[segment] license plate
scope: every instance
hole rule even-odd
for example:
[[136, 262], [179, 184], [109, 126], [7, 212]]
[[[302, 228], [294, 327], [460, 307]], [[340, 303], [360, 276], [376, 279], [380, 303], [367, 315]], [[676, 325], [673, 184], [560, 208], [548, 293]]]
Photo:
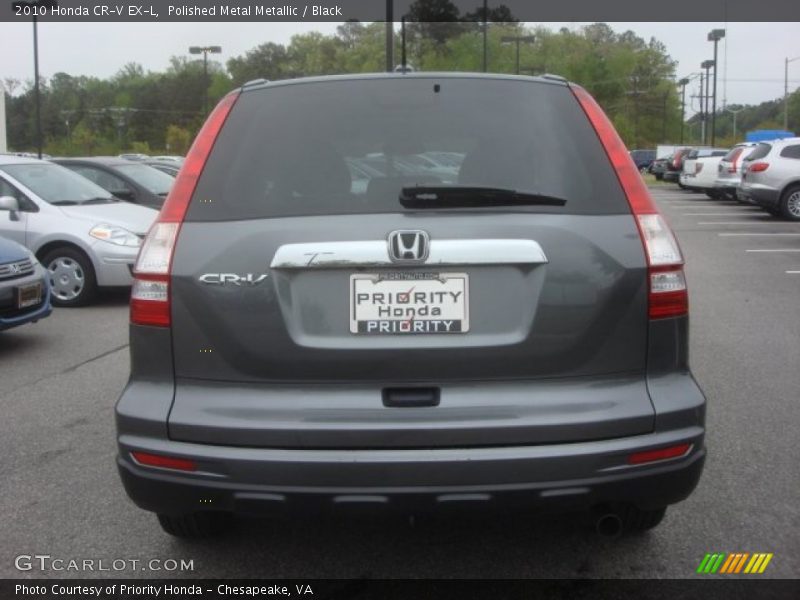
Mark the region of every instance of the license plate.
[[376, 335], [434, 334], [466, 333], [469, 329], [468, 278], [467, 273], [437, 273], [392, 272], [379, 274], [352, 274], [350, 278], [350, 330], [353, 334]]
[[42, 294], [42, 287], [41, 283], [37, 283], [28, 285], [17, 287], [17, 308], [24, 308], [36, 305], [41, 302]]

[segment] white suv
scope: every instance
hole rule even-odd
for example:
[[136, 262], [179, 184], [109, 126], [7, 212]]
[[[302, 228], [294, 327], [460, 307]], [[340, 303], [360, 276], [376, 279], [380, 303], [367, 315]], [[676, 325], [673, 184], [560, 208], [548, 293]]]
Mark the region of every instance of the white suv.
[[748, 156], [739, 189], [742, 196], [772, 213], [794, 221], [800, 221], [800, 137], [760, 143]]

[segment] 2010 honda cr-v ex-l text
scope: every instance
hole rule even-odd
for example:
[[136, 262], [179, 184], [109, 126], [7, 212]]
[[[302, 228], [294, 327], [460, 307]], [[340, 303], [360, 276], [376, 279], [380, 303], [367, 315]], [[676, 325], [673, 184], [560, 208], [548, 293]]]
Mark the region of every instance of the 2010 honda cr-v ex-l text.
[[705, 400], [688, 367], [688, 303], [681, 251], [608, 118], [585, 90], [556, 76], [528, 77], [426, 73], [333, 77], [250, 83], [226, 96], [208, 118], [137, 258], [131, 302], [131, 378], [116, 406], [119, 472], [134, 503], [157, 514], [165, 531], [195, 537], [217, 532], [232, 514], [269, 514], [278, 508], [360, 503], [413, 509], [507, 503], [535, 510], [549, 507], [599, 510], [606, 529], [643, 530], [659, 524], [668, 505], [685, 499], [697, 484], [703, 465]]

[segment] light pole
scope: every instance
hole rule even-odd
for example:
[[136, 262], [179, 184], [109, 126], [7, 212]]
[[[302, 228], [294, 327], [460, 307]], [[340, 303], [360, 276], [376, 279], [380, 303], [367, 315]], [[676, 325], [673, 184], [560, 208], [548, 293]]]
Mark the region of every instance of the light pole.
[[385, 34], [386, 38], [385, 43], [386, 72], [393, 72], [394, 66], [394, 57], [393, 53], [394, 43], [393, 34], [394, 36], [393, 13], [393, 0], [386, 0], [386, 15]]
[[204, 95], [203, 114], [208, 115], [208, 89], [209, 85], [208, 81], [207, 64], [207, 56], [209, 53], [214, 54], [222, 53], [222, 48], [219, 46], [207, 46], [203, 47], [195, 46], [189, 47], [189, 53], [194, 55], [203, 54], [204, 82]]
[[483, 19], [482, 40], [483, 44], [482, 63], [482, 69], [484, 73], [487, 72], [488, 66], [487, 44], [488, 24], [488, 0], [483, 0]]
[[742, 108], [735, 110], [728, 108], [724, 110], [733, 114], [733, 140], [734, 144], [736, 143], [737, 125], [737, 114], [745, 109]]
[[501, 43], [505, 44], [510, 43], [515, 43], [516, 47], [516, 74], [520, 74], [520, 42], [532, 43], [536, 40], [534, 35], [528, 35], [526, 36], [503, 36], [501, 39]]
[[703, 144], [706, 144], [708, 136], [708, 104], [710, 93], [709, 87], [710, 81], [709, 70], [716, 65], [714, 60], [707, 60], [701, 63], [701, 68], [705, 69], [705, 87], [706, 85], [704, 100], [705, 104], [704, 115], [704, 125]]
[[713, 97], [712, 106], [711, 144], [713, 147], [715, 143], [715, 127], [716, 107], [717, 85], [717, 58], [718, 60], [717, 49], [719, 40], [725, 37], [725, 29], [714, 29], [708, 33], [707, 41], [714, 41], [714, 57], [713, 61], [714, 71]]
[[686, 86], [690, 82], [689, 78], [681, 78], [678, 82], [682, 89], [681, 94], [681, 120], [680, 139], [680, 143], [683, 144], [684, 140], [684, 134], [685, 112], [685, 94]]
[[785, 131], [789, 130], [788, 129], [788, 67], [789, 63], [800, 60], [800, 56], [790, 59], [785, 57], [785, 75], [784, 98], [784, 121], [783, 126]]

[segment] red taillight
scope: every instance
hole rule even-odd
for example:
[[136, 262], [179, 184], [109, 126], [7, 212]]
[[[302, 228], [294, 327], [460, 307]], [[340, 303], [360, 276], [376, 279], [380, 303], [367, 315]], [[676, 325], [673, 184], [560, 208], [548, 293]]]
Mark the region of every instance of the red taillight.
[[169, 469], [185, 471], [197, 471], [197, 465], [193, 460], [173, 457], [153, 454], [139, 451], [134, 451], [130, 453], [136, 462], [141, 465]]
[[762, 172], [768, 169], [770, 163], [760, 162], [755, 162], [749, 166], [749, 172]]
[[628, 456], [628, 464], [634, 465], [647, 463], [681, 457], [688, 453], [692, 445], [687, 443], [677, 445], [659, 449], [640, 452], [635, 453]]
[[133, 324], [167, 327], [171, 324], [170, 280], [172, 256], [182, 222], [198, 181], [217, 136], [240, 93], [236, 91], [225, 96], [212, 112], [196, 137], [172, 188], [155, 222], [146, 236], [136, 261], [130, 307], [130, 319]]
[[677, 241], [653, 202], [621, 139], [608, 118], [594, 99], [582, 87], [573, 85], [572, 90], [593, 126], [614, 168], [636, 221], [644, 248], [648, 266], [649, 318], [655, 319], [688, 315], [688, 294], [683, 269], [683, 259]]
[[732, 163], [730, 167], [728, 167], [728, 173], [737, 173], [737, 166], [738, 160], [740, 156], [743, 152], [743, 147], [734, 152], [734, 156], [732, 158]]

